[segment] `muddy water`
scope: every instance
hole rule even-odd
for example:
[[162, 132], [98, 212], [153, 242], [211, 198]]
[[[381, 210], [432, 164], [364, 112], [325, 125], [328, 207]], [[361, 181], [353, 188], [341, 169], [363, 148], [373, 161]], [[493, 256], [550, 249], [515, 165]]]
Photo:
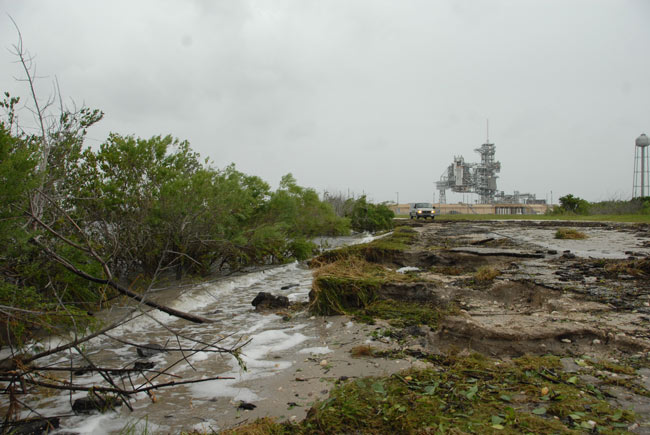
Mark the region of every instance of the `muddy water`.
[[[568, 249], [577, 256], [585, 258], [628, 258], [627, 252], [632, 251], [650, 254], [650, 249], [642, 247], [637, 237], [633, 233], [599, 228], [578, 228], [579, 232], [584, 232], [587, 238], [582, 240], [571, 240], [555, 239], [556, 228], [529, 228], [517, 226], [512, 228], [502, 227], [493, 232], [498, 236], [503, 236], [551, 250], [556, 250], [561, 253]], [[572, 226], [568, 222], [567, 227]]]
[[[226, 408], [235, 414], [238, 401], [255, 402], [266, 400], [255, 386], [255, 380], [276, 376], [294, 366], [297, 360], [326, 354], [331, 351], [322, 343], [323, 320], [304, 315], [290, 322], [273, 313], [256, 313], [250, 303], [260, 290], [286, 296], [292, 301], [307, 301], [312, 281], [311, 271], [301, 264], [295, 263], [231, 278], [224, 279], [190, 288], [168, 303], [172, 307], [210, 318], [213, 323], [197, 325], [154, 311], [137, 315], [107, 335], [85, 344], [84, 351], [98, 367], [132, 367], [135, 361], [154, 361], [158, 371], [176, 363], [169, 372], [172, 376], [162, 376], [157, 382], [220, 376], [233, 378], [226, 380], [215, 380], [163, 389], [155, 391], [155, 403], [144, 393], [135, 396], [131, 403], [133, 412], [125, 408], [104, 414], [74, 416], [70, 411], [73, 400], [86, 396], [86, 392], [46, 397], [31, 396], [26, 403], [44, 416], [63, 415], [60, 431], [91, 434], [117, 433], [130, 426], [147, 427], [148, 431], [177, 433], [182, 430], [220, 430], [220, 416]], [[247, 341], [241, 356], [246, 370], [229, 354], [205, 351], [193, 352], [166, 352], [147, 358], [139, 358], [132, 343], [143, 345], [154, 343], [164, 347], [197, 349], [196, 343], [186, 339], [177, 339], [170, 331], [178, 332], [181, 336], [227, 348]], [[66, 354], [53, 357], [42, 364], [85, 366], [85, 362], [77, 355]], [[104, 384], [98, 374], [75, 375], [75, 382], [88, 386]], [[118, 318], [127, 308], [116, 308], [105, 314], [109, 318]], [[368, 241], [367, 236], [343, 240], [347, 244]], [[146, 381], [135, 376], [132, 383], [137, 386]], [[129, 380], [115, 375], [118, 384], [124, 382], [128, 386]], [[335, 240], [330, 245], [340, 245], [342, 240]], [[25, 411], [21, 417], [34, 417]]]

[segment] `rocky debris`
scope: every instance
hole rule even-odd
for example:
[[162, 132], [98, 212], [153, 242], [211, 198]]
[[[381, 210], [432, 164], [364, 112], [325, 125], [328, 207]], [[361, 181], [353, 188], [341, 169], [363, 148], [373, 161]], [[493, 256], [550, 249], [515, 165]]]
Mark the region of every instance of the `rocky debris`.
[[437, 283], [429, 282], [386, 282], [377, 291], [377, 297], [384, 299], [390, 299], [406, 301], [433, 302], [440, 305], [445, 305], [449, 303], [451, 297], [447, 289], [439, 287]]
[[251, 303], [255, 307], [257, 311], [268, 309], [287, 308], [289, 305], [289, 299], [285, 296], [277, 296], [270, 293], [264, 292], [259, 292], [256, 296]]
[[134, 369], [137, 370], [149, 370], [154, 368], [155, 367], [155, 363], [150, 361], [136, 361], [134, 364]]
[[281, 287], [281, 290], [285, 290], [293, 288], [298, 286], [300, 285], [296, 283], [292, 283]]
[[155, 343], [150, 343], [143, 345], [139, 346], [136, 348], [138, 356], [142, 358], [146, 358], [162, 353], [166, 351], [162, 345]]
[[249, 410], [253, 410], [258, 407], [254, 404], [242, 401], [241, 401], [238, 406], [237, 409]]
[[73, 412], [80, 414], [89, 414], [95, 411], [104, 412], [111, 410], [122, 404], [122, 400], [113, 396], [102, 396], [98, 394], [89, 394], [87, 397], [76, 399], [72, 406]]
[[93, 370], [91, 366], [87, 365], [80, 367], [72, 373], [75, 374], [73, 375], [80, 376], [85, 375]]
[[536, 250], [532, 252], [523, 250], [507, 249], [500, 249], [480, 247], [455, 247], [448, 250], [454, 252], [472, 254], [482, 256], [512, 257], [517, 258], [544, 258], [545, 256], [544, 251]]
[[42, 417], [44, 418], [38, 418], [22, 420], [6, 424], [4, 428], [9, 433], [16, 435], [25, 435], [46, 434], [52, 432], [59, 427], [60, 421], [59, 417], [52, 417], [48, 418]]

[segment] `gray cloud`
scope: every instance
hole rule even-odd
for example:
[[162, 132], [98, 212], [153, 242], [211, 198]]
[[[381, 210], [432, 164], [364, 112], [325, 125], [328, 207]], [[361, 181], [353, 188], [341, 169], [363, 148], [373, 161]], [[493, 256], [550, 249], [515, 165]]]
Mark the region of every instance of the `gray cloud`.
[[[647, 105], [650, 95], [648, 46], [650, 30], [646, 23], [650, 7], [644, 0], [514, 1], [390, 1], [380, 0], [184, 1], [97, 2], [28, 0], [19, 2], [0, 1], [0, 9], [19, 22], [27, 48], [36, 55], [39, 73], [50, 77], [39, 81], [39, 90], [46, 95], [56, 74], [66, 97], [106, 111], [106, 118], [89, 136], [101, 141], [109, 131], [144, 136], [169, 133], [190, 141], [193, 147], [221, 167], [233, 162], [241, 169], [275, 184], [284, 173], [292, 172], [301, 184], [322, 190], [365, 192], [376, 201], [393, 200], [399, 190], [402, 202], [431, 199], [435, 182], [456, 154], [476, 162], [474, 150], [485, 140], [485, 119], [490, 118], [490, 139], [497, 144], [497, 157], [503, 164], [498, 188], [536, 193], [540, 197], [573, 193], [591, 200], [631, 196], [634, 137], [650, 128]], [[21, 72], [5, 50], [0, 56], [3, 88], [26, 98], [28, 92], [11, 78]], [[7, 48], [17, 37], [7, 16], [0, 18], [0, 34]]]

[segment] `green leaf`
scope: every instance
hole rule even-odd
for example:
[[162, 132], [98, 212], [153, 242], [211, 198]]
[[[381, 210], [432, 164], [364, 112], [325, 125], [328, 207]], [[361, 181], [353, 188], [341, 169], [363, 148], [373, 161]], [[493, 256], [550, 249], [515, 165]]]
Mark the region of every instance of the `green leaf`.
[[467, 398], [468, 399], [470, 400], [474, 398], [475, 395], [478, 391], [478, 386], [474, 385], [476, 386], [471, 387], [465, 394]]
[[492, 417], [491, 415], [491, 421], [493, 425], [497, 425], [505, 421], [503, 418], [497, 415], [493, 415]]
[[567, 383], [574, 384], [576, 384], [578, 380], [579, 379], [575, 376], [573, 376], [568, 379], [567, 378]]
[[511, 402], [511, 396], [503, 394], [499, 398], [504, 401], [507, 402]]
[[498, 430], [503, 430], [504, 428], [504, 426], [500, 424], [493, 424], [491, 427]]
[[619, 421], [622, 418], [623, 414], [622, 410], [619, 410], [615, 412], [614, 415], [610, 416], [610, 420], [614, 421], [615, 422]]
[[430, 385], [425, 387], [424, 392], [425, 395], [434, 395], [437, 387], [437, 385]]
[[386, 392], [384, 388], [383, 383], [379, 382], [376, 382], [372, 384], [372, 389], [377, 393], [384, 395], [386, 394]]
[[546, 414], [547, 410], [545, 407], [538, 407], [533, 410], [532, 413], [538, 415], [542, 415]]

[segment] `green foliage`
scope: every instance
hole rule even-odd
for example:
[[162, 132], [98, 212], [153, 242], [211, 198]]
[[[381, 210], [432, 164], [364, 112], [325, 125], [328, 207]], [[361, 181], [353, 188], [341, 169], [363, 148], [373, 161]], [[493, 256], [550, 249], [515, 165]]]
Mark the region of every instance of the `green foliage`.
[[355, 314], [359, 319], [378, 318], [387, 320], [391, 326], [401, 328], [411, 326], [427, 325], [434, 330], [438, 328], [440, 322], [444, 316], [450, 313], [452, 309], [448, 307], [443, 308], [439, 305], [431, 303], [421, 302], [398, 301], [387, 299], [382, 299], [371, 303], [362, 310], [357, 311]]
[[[76, 268], [98, 278], [106, 278], [94, 253], [105, 260], [114, 277], [128, 281], [142, 274], [151, 276], [159, 270], [175, 270], [177, 279], [188, 273], [206, 274], [218, 270], [236, 270], [246, 266], [306, 259], [312, 255], [317, 246], [311, 241], [315, 236], [348, 234], [350, 227], [349, 219], [337, 216], [329, 204], [321, 201], [314, 190], [299, 186], [290, 174], [286, 175], [275, 192], [260, 178], [237, 171], [233, 164], [221, 170], [213, 168], [190, 148], [189, 143], [169, 136], [156, 136], [146, 139], [112, 133], [98, 149], [83, 148], [87, 129], [102, 118], [102, 112], [85, 108], [73, 112], [61, 109], [51, 128], [39, 135], [25, 135], [17, 125], [15, 111], [19, 100], [6, 94], [0, 106], [7, 113], [0, 121], [0, 243], [0, 303], [8, 308], [0, 311], [0, 328], [9, 332], [1, 341], [24, 336], [24, 332], [73, 321], [79, 326], [87, 324], [86, 310], [93, 311], [106, 297], [107, 289], [77, 276], [52, 259], [51, 251]], [[67, 320], [58, 318], [64, 312]]]
[[374, 232], [393, 229], [393, 225], [394, 213], [385, 204], [376, 204], [368, 203], [364, 195], [356, 200], [350, 199], [347, 200], [346, 208], [349, 210], [346, 215], [350, 220], [352, 229], [356, 231], [365, 231]]
[[34, 149], [26, 140], [12, 135], [6, 124], [0, 121], [0, 184], [2, 188], [0, 192], [0, 244], [7, 246], [12, 238], [16, 236], [12, 228], [16, 226], [16, 220], [22, 216], [28, 202], [28, 193], [30, 189], [36, 186], [35, 170], [36, 164]]
[[616, 215], [635, 214], [646, 215], [650, 214], [650, 197], [634, 198], [630, 200], [609, 200], [590, 203], [589, 212], [594, 215]]
[[578, 197], [575, 197], [571, 194], [569, 194], [559, 198], [560, 203], [559, 212], [562, 213], [570, 213], [582, 215], [585, 215], [589, 213], [589, 203], [585, 200]]
[[607, 403], [602, 395], [594, 394], [594, 388], [562, 372], [555, 357], [537, 357], [525, 356], [509, 362], [499, 361], [475, 354], [465, 357], [446, 356], [436, 358], [437, 367], [423, 370], [412, 370], [386, 377], [371, 377], [359, 378], [337, 385], [326, 400], [314, 404], [303, 421], [296, 424], [287, 423], [255, 422], [251, 427], [241, 426], [228, 433], [283, 433], [290, 434], [327, 433], [503, 433], [507, 434], [538, 433], [580, 433], [589, 432], [611, 434], [624, 432], [635, 417], [631, 412], [617, 409]]

